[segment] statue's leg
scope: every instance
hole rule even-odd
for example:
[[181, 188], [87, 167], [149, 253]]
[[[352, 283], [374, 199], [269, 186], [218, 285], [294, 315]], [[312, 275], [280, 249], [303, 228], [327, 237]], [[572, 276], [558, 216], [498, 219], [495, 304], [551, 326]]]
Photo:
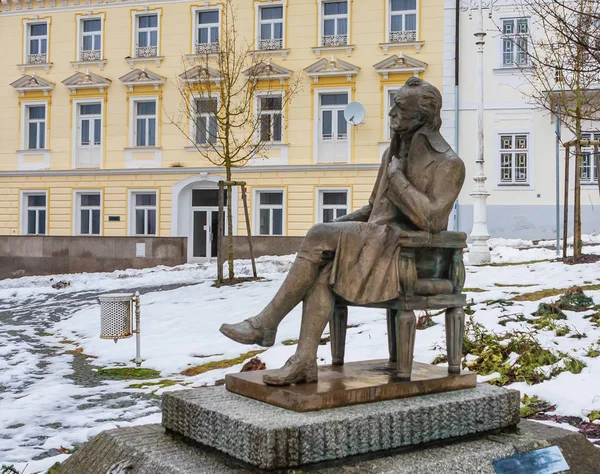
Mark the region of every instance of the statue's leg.
[[282, 319], [298, 304], [303, 300], [318, 278], [320, 270], [337, 248], [339, 233], [344, 226], [343, 224], [318, 224], [310, 230], [301, 245], [298, 255], [281, 287], [268, 305], [256, 316], [235, 324], [223, 324], [219, 330], [231, 339], [244, 344], [259, 344], [265, 346], [270, 346], [274, 344], [277, 328]]
[[288, 385], [303, 382], [316, 382], [318, 377], [316, 358], [321, 336], [334, 310], [335, 296], [330, 286], [319, 282], [312, 287], [303, 302], [303, 314], [299, 342], [296, 352], [286, 363], [282, 368], [264, 376], [262, 381], [269, 385]]

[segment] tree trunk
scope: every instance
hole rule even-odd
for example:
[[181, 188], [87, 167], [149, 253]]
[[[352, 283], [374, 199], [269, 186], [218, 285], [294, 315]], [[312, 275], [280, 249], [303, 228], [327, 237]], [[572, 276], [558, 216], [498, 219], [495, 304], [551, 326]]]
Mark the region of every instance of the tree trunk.
[[[229, 279], [233, 281], [234, 275], [234, 262], [233, 239], [233, 231], [232, 200], [232, 186], [228, 184], [227, 189], [227, 218], [228, 240], [228, 250], [227, 254]], [[228, 161], [226, 164], [226, 181], [231, 182], [232, 181], [231, 170], [231, 165]]]

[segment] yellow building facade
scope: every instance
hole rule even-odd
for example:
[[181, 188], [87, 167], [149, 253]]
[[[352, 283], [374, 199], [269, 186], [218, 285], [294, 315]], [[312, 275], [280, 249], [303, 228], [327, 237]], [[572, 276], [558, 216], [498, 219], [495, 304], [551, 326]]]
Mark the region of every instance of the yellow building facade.
[[[191, 67], [195, 55], [218, 51], [223, 5], [216, 1], [156, 1], [0, 0], [0, 28], [0, 235], [14, 235], [187, 236], [189, 261], [215, 256], [210, 234], [215, 221], [217, 182], [225, 177], [224, 169], [208, 164], [172, 122], [182, 103], [176, 84], [179, 76]], [[249, 106], [269, 117], [270, 158], [251, 160], [246, 167], [234, 170], [233, 179], [246, 181], [252, 234], [301, 236], [316, 222], [328, 221], [366, 204], [376, 176], [381, 155], [389, 140], [388, 110], [395, 90], [414, 74], [441, 88], [444, 20], [443, 0], [235, 0], [237, 30], [252, 47], [252, 54], [280, 70], [301, 78], [302, 89], [282, 111], [275, 102], [263, 107], [258, 95]], [[347, 124], [342, 117], [345, 105], [354, 101], [362, 103], [367, 114], [360, 125]], [[234, 192], [234, 233], [245, 234], [246, 226], [239, 191]]]

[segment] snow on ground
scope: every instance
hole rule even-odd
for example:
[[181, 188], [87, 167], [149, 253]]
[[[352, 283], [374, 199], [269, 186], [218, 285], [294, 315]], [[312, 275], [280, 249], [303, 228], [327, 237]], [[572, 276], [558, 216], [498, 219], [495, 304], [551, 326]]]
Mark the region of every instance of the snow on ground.
[[[236, 358], [241, 354], [262, 348], [238, 344], [221, 335], [218, 329], [223, 322], [237, 322], [259, 312], [278, 290], [294, 258], [289, 256], [259, 258], [258, 271], [265, 280], [228, 287], [212, 287], [216, 272], [215, 266], [209, 264], [104, 273], [31, 277], [0, 281], [0, 319], [5, 336], [0, 338], [0, 464], [13, 464], [20, 469], [40, 453], [49, 452], [50, 458], [33, 461], [27, 468], [26, 474], [45, 469], [66, 456], [55, 450], [80, 444], [103, 430], [131, 424], [160, 422], [159, 409], [150, 397], [165, 391], [212, 384], [229, 372], [239, 372], [242, 364], [189, 377], [180, 374], [181, 370], [209, 362]], [[546, 261], [519, 265], [468, 267], [466, 286], [476, 321], [492, 331], [502, 332], [520, 328], [519, 323], [509, 323], [506, 328], [498, 325], [498, 317], [506, 310], [497, 305], [486, 305], [486, 301], [512, 298], [517, 293], [526, 293], [548, 288], [568, 288], [572, 285], [600, 284], [600, 263], [569, 266], [558, 262]], [[128, 366], [135, 353], [135, 338], [117, 342], [99, 339], [100, 327], [98, 295], [106, 292], [139, 289], [150, 288], [142, 297], [142, 345], [143, 367], [160, 371], [160, 379], [175, 380], [175, 385], [157, 391], [156, 387], [130, 388], [132, 381], [102, 380], [101, 384], [87, 385], [72, 377], [74, 356], [64, 350], [77, 348], [97, 359], [86, 359], [91, 368]], [[556, 405], [556, 414], [584, 417], [592, 410], [600, 410], [600, 360], [586, 357], [585, 350], [600, 339], [600, 329], [583, 318], [585, 313], [568, 312], [567, 324], [588, 337], [581, 339], [557, 337], [551, 332], [539, 332], [538, 339], [542, 346], [572, 354], [587, 364], [580, 375], [565, 373], [534, 386], [518, 383], [511, 385], [529, 395], [536, 395]], [[347, 340], [346, 361], [387, 358], [385, 311], [350, 307]], [[280, 325], [275, 346], [259, 355], [268, 368], [280, 367], [293, 352], [296, 346], [281, 343], [298, 337], [302, 309], [296, 307]], [[429, 363], [444, 350], [443, 314], [432, 318], [438, 324], [417, 334], [415, 360]], [[492, 255], [495, 262], [553, 259], [556, 252], [543, 248], [518, 249], [499, 241]], [[527, 316], [535, 311], [540, 301], [519, 303], [508, 308], [511, 313], [522, 312]], [[331, 362], [329, 345], [319, 346], [318, 360], [323, 364]], [[236, 275], [250, 275], [249, 261], [236, 261]], [[60, 291], [50, 287], [61, 280], [72, 282], [70, 286]], [[600, 305], [600, 291], [585, 291]], [[584, 252], [596, 251], [599, 247], [584, 247]], [[31, 371], [42, 363], [43, 370]], [[11, 308], [22, 308], [20, 313]]]

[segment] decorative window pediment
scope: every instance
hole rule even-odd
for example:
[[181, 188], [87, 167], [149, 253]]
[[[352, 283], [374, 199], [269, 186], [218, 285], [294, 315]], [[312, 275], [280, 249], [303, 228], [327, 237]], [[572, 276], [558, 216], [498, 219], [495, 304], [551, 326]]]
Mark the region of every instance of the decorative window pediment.
[[206, 83], [211, 82], [218, 83], [223, 79], [219, 71], [212, 68], [199, 65], [197, 65], [179, 75], [179, 79], [184, 82], [193, 83]]
[[320, 77], [327, 77], [346, 76], [348, 82], [352, 81], [352, 77], [358, 74], [360, 67], [354, 65], [344, 61], [332, 57], [329, 59], [322, 59], [304, 69], [309, 77], [313, 78], [314, 82], [318, 82]]
[[112, 82], [111, 80], [95, 74], [88, 72], [84, 73], [78, 72], [61, 82], [73, 93], [77, 93], [77, 90], [92, 89], [99, 89], [100, 92], [104, 92], [104, 89], [108, 88]]
[[262, 80], [279, 80], [283, 83], [284, 79], [288, 79], [292, 76], [292, 71], [276, 64], [272, 63], [270, 59], [263, 61], [261, 61], [242, 73], [251, 79]]
[[35, 75], [25, 75], [10, 84], [18, 92], [22, 95], [29, 91], [34, 92], [44, 92], [44, 95], [48, 95], [49, 91], [50, 91], [54, 88], [54, 84]]
[[136, 86], [154, 86], [155, 90], [156, 90], [166, 82], [166, 78], [147, 70], [144, 68], [140, 69], [138, 68], [119, 78], [119, 80], [131, 90]]
[[409, 74], [411, 73], [416, 76], [425, 70], [428, 64], [400, 53], [389, 57], [373, 66], [378, 73], [382, 75], [385, 80], [387, 80], [389, 74]]

